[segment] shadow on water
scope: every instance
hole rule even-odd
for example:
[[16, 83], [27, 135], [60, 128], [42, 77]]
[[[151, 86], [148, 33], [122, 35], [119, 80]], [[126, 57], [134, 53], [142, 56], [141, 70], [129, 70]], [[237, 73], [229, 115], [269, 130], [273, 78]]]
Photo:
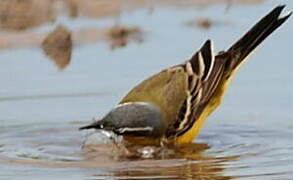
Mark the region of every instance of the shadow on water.
[[91, 179], [106, 179], [116, 177], [120, 179], [213, 179], [218, 180], [231, 179], [234, 177], [229, 175], [224, 175], [225, 165], [230, 162], [239, 159], [238, 155], [217, 156], [205, 152], [210, 149], [209, 145], [202, 143], [194, 143], [178, 146], [159, 147], [157, 146], [125, 146], [121, 144], [114, 143], [102, 133], [96, 132], [92, 132], [86, 135], [85, 141], [89, 141], [89, 137], [93, 139], [90, 143], [82, 148], [83, 140], [77, 130], [76, 125], [72, 124], [68, 125], [55, 124], [54, 129], [52, 124], [48, 123], [46, 124], [20, 125], [4, 127], [1, 128], [0, 164], [12, 165], [15, 167], [29, 166], [38, 168], [67, 169], [71, 172], [75, 172], [77, 170], [82, 171], [85, 177], [91, 177]]
[[[3, 138], [8, 138], [15, 143], [21, 143], [20, 152], [16, 149], [10, 149], [9, 144], [3, 144], [0, 148], [3, 151], [0, 157], [0, 162], [16, 166], [33, 166], [42, 168], [67, 169], [84, 169], [88, 177], [92, 179], [96, 179], [117, 177], [119, 179], [210, 179], [221, 180], [232, 179], [234, 176], [224, 175], [223, 173], [225, 169], [225, 164], [231, 161], [238, 160], [238, 156], [217, 157], [204, 152], [210, 148], [207, 144], [196, 144], [194, 143], [175, 147], [137, 146], [122, 147], [122, 145], [110, 143], [90, 145], [86, 146], [81, 150], [81, 142], [73, 141], [74, 131], [69, 128], [56, 129], [50, 128], [41, 128], [41, 130], [20, 131], [15, 133], [9, 137], [0, 137]], [[143, 157], [140, 153], [146, 151], [151, 152], [152, 156]], [[96, 133], [95, 136], [100, 137], [99, 141], [101, 141], [101, 133]], [[11, 128], [15, 130], [21, 129], [18, 127]]]
[[[113, 178], [124, 179], [197, 179], [220, 180], [243, 178], [287, 177], [293, 174], [286, 167], [292, 163], [292, 147], [288, 144], [292, 136], [292, 132], [265, 130], [261, 130], [246, 126], [241, 127], [228, 125], [224, 125], [211, 129], [206, 133], [199, 137], [198, 142], [207, 142], [210, 144], [202, 143], [194, 143], [178, 146], [168, 146], [163, 147], [153, 146], [140, 146], [136, 145], [126, 146], [120, 144], [116, 144], [102, 133], [94, 131], [86, 134], [77, 130], [81, 122], [78, 122], [65, 125], [61, 123], [33, 124], [20, 125], [1, 127], [0, 142], [0, 165], [11, 166], [17, 168], [29, 167], [41, 170], [48, 169], [52, 176], [59, 176], [55, 171], [65, 171], [64, 175], [74, 174], [93, 179], [109, 179]], [[283, 142], [271, 144], [271, 140], [275, 137], [282, 138]], [[276, 167], [275, 158], [279, 159], [278, 165], [285, 168], [281, 170]], [[83, 144], [88, 141], [90, 142], [82, 148]], [[81, 135], [86, 135], [84, 140]], [[284, 144], [288, 145], [284, 149]]]

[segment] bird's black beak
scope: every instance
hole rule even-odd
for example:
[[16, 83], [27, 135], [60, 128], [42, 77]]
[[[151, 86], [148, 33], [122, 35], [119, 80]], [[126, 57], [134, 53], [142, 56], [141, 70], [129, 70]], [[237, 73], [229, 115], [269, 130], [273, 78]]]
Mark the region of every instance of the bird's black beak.
[[92, 124], [90, 125], [84, 126], [79, 128], [79, 130], [82, 130], [95, 128], [96, 127]]
[[79, 128], [79, 130], [92, 129], [103, 129], [103, 124], [102, 126], [101, 121], [97, 121], [89, 125], [85, 126]]

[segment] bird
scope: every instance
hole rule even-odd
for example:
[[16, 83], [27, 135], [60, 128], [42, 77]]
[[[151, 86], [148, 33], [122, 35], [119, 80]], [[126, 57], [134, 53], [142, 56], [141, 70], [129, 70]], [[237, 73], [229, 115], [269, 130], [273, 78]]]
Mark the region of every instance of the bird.
[[165, 69], [141, 82], [128, 92], [124, 98], [111, 110], [102, 118], [89, 125], [79, 128], [79, 130], [90, 129], [102, 130], [112, 132], [118, 136], [122, 136], [125, 141], [138, 144], [151, 143], [184, 144], [191, 143], [198, 134], [202, 126], [207, 118], [221, 103], [228, 86], [240, 66], [247, 60], [249, 55], [273, 32], [279, 27], [291, 16], [292, 12], [281, 15], [285, 5], [278, 5], [260, 20], [246, 33], [227, 50], [215, 53], [213, 49], [213, 41], [207, 40], [198, 51], [193, 54], [190, 59], [180, 64]]

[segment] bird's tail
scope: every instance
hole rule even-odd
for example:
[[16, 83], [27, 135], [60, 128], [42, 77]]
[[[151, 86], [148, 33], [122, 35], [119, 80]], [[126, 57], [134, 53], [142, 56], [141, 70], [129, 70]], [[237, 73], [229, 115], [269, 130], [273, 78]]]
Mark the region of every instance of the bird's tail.
[[234, 44], [228, 49], [227, 53], [229, 54], [230, 58], [229, 67], [232, 71], [238, 67], [255, 48], [275, 30], [285, 22], [289, 17], [292, 13], [292, 12], [288, 13], [287, 15], [281, 16], [280, 15], [285, 6], [286, 5], [279, 5], [255, 24], [251, 29]]

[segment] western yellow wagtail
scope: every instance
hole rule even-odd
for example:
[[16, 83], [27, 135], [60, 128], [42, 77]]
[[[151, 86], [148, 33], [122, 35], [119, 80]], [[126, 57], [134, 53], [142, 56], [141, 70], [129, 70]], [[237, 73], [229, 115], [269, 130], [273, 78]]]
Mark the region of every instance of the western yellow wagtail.
[[81, 127], [80, 129], [100, 129], [113, 132], [118, 135], [122, 135], [125, 140], [137, 143], [143, 143], [147, 141], [152, 141], [156, 142], [161, 141], [169, 143], [180, 144], [191, 142], [197, 135], [206, 118], [211, 114], [220, 103], [230, 81], [237, 70], [251, 52], [266, 38], [275, 30], [288, 19], [292, 12], [283, 16], [280, 15], [285, 6], [281, 5], [275, 8], [257, 23], [242, 37], [226, 51], [214, 54], [212, 41], [207, 40], [201, 48], [187, 61], [183, 63], [166, 69], [156, 74], [145, 80], [132, 89], [121, 101], [118, 105], [101, 119], [88, 126]]

